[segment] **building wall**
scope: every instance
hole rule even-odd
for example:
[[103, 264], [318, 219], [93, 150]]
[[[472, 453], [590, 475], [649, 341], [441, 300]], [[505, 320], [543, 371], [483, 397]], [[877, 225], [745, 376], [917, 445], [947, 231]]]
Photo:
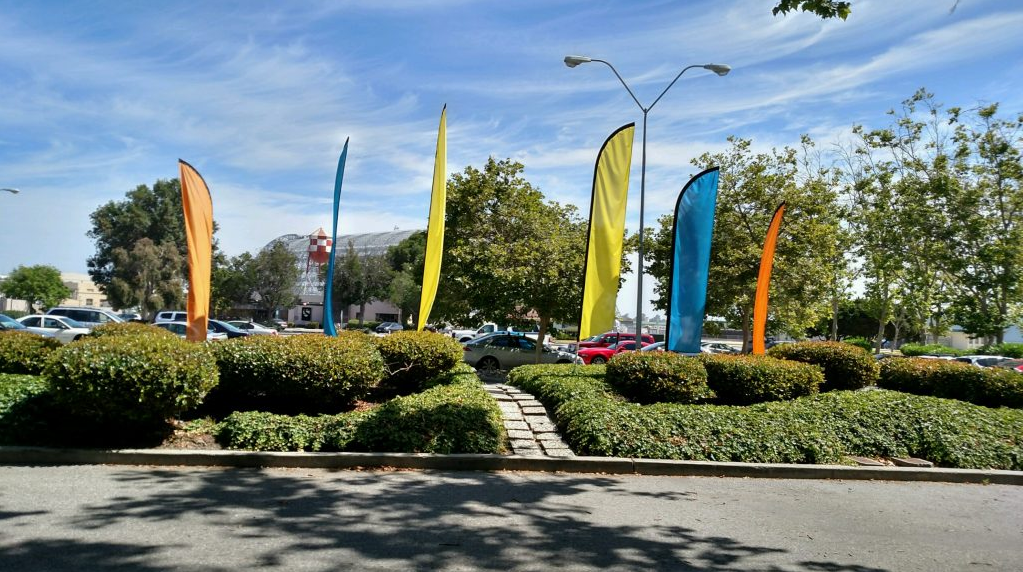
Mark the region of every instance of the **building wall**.
[[[71, 296], [59, 304], [63, 306], [78, 306], [109, 307], [106, 295], [102, 293], [96, 285], [87, 274], [62, 272], [61, 277], [62, 281], [72, 292]], [[12, 311], [29, 312], [29, 307], [27, 301], [6, 298], [0, 293], [0, 311]], [[3, 277], [0, 277], [1, 282]]]

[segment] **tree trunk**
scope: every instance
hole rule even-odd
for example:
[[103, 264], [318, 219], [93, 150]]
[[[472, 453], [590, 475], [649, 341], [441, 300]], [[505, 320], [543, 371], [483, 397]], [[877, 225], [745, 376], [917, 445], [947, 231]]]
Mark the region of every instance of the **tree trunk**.
[[750, 312], [747, 308], [743, 308], [740, 318], [742, 323], [742, 331], [743, 341], [742, 343], [743, 353], [749, 353], [751, 350], [751, 335]]
[[832, 341], [838, 341], [838, 333], [839, 311], [840, 302], [839, 297], [835, 296], [832, 300], [832, 311], [833, 311], [831, 327], [829, 338]]
[[544, 350], [544, 342], [550, 319], [547, 315], [540, 314], [540, 325], [535, 354], [535, 363], [541, 363], [541, 357]]
[[884, 336], [884, 332], [888, 319], [888, 304], [887, 302], [883, 305], [879, 322], [879, 326], [877, 335], [875, 341], [875, 353], [880, 353], [881, 346]]
[[359, 318], [359, 325], [361, 326], [364, 324], [365, 320], [365, 302], [361, 302], [363, 303], [360, 303]]

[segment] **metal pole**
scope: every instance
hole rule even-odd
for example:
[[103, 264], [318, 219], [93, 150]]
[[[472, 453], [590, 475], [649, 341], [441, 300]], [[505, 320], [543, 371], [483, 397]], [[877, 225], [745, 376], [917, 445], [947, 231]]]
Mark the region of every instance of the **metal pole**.
[[641, 181], [638, 242], [637, 289], [636, 336], [637, 348], [642, 346], [642, 320], [643, 298], [644, 250], [644, 223], [645, 201], [645, 179], [646, 157], [647, 127], [647, 118], [649, 109], [640, 107], [643, 111], [642, 149], [641, 156]]

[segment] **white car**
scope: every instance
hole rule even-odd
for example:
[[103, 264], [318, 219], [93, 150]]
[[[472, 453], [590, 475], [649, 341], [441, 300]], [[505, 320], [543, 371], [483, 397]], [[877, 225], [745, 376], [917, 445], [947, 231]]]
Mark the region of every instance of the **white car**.
[[[152, 325], [169, 331], [177, 335], [182, 338], [185, 338], [188, 326], [187, 322], [179, 321], [170, 321], [166, 322], [157, 322]], [[227, 334], [216, 332], [211, 329], [207, 329], [207, 341], [219, 341], [227, 339]]]
[[53, 337], [65, 344], [75, 341], [90, 333], [90, 328], [70, 318], [56, 315], [42, 315], [36, 314], [22, 317], [18, 319], [20, 323], [35, 330], [42, 330], [52, 334]]
[[970, 355], [964, 356], [955, 357], [954, 360], [957, 361], [970, 364], [979, 367], [991, 367], [1010, 359], [1010, 358], [1004, 356], [990, 355]]
[[275, 329], [266, 327], [252, 322], [241, 320], [234, 320], [232, 321], [228, 321], [227, 323], [247, 332], [252, 335], [278, 335], [278, 331]]

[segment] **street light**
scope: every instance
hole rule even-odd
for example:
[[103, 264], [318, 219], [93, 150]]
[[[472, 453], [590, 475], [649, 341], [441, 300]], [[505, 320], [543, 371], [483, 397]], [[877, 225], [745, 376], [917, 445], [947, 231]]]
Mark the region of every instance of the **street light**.
[[649, 106], [643, 106], [625, 81], [612, 64], [604, 60], [576, 55], [569, 55], [564, 58], [564, 62], [567, 67], [573, 68], [583, 63], [598, 62], [605, 64], [611, 69], [643, 113], [641, 180], [639, 220], [638, 255], [636, 329], [637, 339], [642, 336], [643, 281], [644, 267], [643, 261], [644, 249], [645, 172], [646, 162], [646, 142], [647, 120], [648, 113], [687, 70], [694, 68], [703, 68], [713, 72], [720, 76], [727, 75], [731, 70], [730, 66], [722, 64], [704, 64], [690, 65], [682, 69], [668, 85]]
[[0, 191], [4, 191], [9, 192], [13, 194], [17, 194], [21, 191], [19, 189], [11, 188], [0, 188]]

